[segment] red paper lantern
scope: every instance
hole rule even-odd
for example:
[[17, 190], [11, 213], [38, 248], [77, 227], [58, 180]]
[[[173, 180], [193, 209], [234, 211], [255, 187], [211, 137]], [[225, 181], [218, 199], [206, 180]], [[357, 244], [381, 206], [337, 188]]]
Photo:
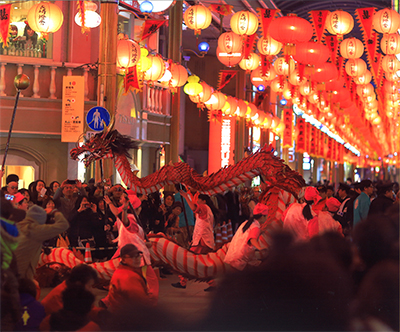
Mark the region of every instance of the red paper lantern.
[[383, 88], [386, 93], [391, 94], [398, 94], [399, 92], [399, 86], [395, 82], [391, 82], [386, 80], [385, 81], [383, 85]]
[[311, 41], [303, 43], [296, 44], [296, 53], [292, 56], [295, 60], [303, 64], [315, 65], [326, 62], [329, 58], [330, 54], [329, 48], [321, 43], [318, 43]]
[[340, 53], [343, 58], [350, 59], [354, 59], [359, 58], [363, 55], [364, 51], [364, 46], [362, 42], [359, 39], [355, 38], [347, 38], [340, 43]]
[[276, 59], [273, 65], [275, 70], [278, 75], [289, 75], [291, 69], [292, 71], [295, 67], [295, 64], [293, 60], [294, 59], [289, 59], [289, 64], [286, 60], [285, 57], [281, 57]]
[[212, 15], [210, 10], [206, 7], [202, 5], [194, 5], [187, 8], [183, 16], [186, 26], [190, 29], [194, 30], [195, 34], [198, 35], [202, 32], [200, 31], [209, 27], [212, 21]]
[[257, 114], [258, 110], [256, 106], [252, 103], [249, 103], [248, 106], [246, 114], [246, 118], [252, 118]]
[[374, 86], [373, 88], [372, 84], [367, 84], [365, 85], [358, 85], [357, 88], [357, 93], [360, 97], [365, 98], [369, 96], [370, 96], [375, 93], [374, 90]]
[[354, 20], [350, 13], [340, 10], [336, 10], [338, 11], [330, 12], [327, 16], [325, 26], [327, 28], [328, 32], [334, 35], [337, 35], [342, 36], [349, 33], [353, 28], [354, 26]]
[[239, 63], [240, 68], [247, 71], [252, 71], [259, 67], [260, 63], [260, 58], [258, 54], [251, 52], [249, 55], [249, 57], [247, 59], [243, 58], [242, 59]]
[[218, 47], [222, 53], [223, 52], [224, 52], [228, 54], [237, 53], [242, 53], [243, 45], [243, 39], [238, 35], [233, 32], [226, 32], [222, 34], [221, 34], [219, 38], [218, 39]]
[[288, 77], [289, 81], [292, 85], [296, 85], [296, 86], [307, 81], [307, 78], [303, 76], [304, 77], [300, 77], [299, 71], [300, 70], [296, 69], [292, 71]]
[[272, 21], [269, 27], [269, 32], [272, 38], [282, 43], [287, 44], [295, 44], [309, 41], [312, 37], [313, 33], [313, 29], [311, 23], [304, 19], [299, 17], [294, 14], [290, 14], [286, 16], [279, 17]]
[[240, 117], [245, 117], [245, 116], [247, 112], [247, 106], [246, 102], [240, 99], [238, 102], [237, 108], [236, 115]]
[[131, 67], [136, 65], [140, 58], [141, 54], [140, 47], [138, 43], [132, 40], [126, 39], [127, 40], [123, 39], [118, 41], [117, 46], [117, 66], [122, 68], [126, 68]]
[[263, 76], [262, 73], [262, 68], [260, 65], [259, 67], [252, 71], [250, 77], [252, 84], [256, 86], [257, 87], [261, 85], [262, 85], [266, 86], [270, 80], [274, 79], [276, 77], [276, 73], [273, 67], [271, 66]]
[[277, 55], [280, 51], [282, 47], [282, 43], [279, 42], [275, 40], [270, 36], [269, 35], [266, 37], [262, 37], [258, 40], [257, 44], [257, 48], [261, 55]]
[[392, 34], [384, 34], [381, 40], [380, 45], [381, 49], [384, 54], [389, 54], [393, 55], [398, 54], [400, 53], [400, 36], [397, 32]]
[[314, 88], [313, 90], [311, 82], [307, 81], [305, 81], [299, 85], [299, 90], [300, 94], [304, 96], [308, 96], [312, 94], [314, 92]]
[[347, 74], [352, 77], [357, 77], [362, 75], [366, 72], [367, 68], [367, 66], [364, 60], [360, 59], [350, 59], [346, 62], [345, 69]]
[[373, 28], [377, 31], [381, 33], [387, 33], [389, 34], [396, 33], [399, 28], [400, 24], [400, 15], [394, 10], [389, 8], [385, 8], [385, 9], [380, 10], [375, 13], [373, 19]]
[[171, 74], [171, 78], [170, 83], [172, 87], [180, 87], [184, 85], [187, 81], [188, 75], [187, 69], [183, 66], [182, 65], [173, 63], [170, 68]]
[[157, 55], [149, 55], [148, 58], [149, 58], [151, 62], [151, 68], [144, 72], [144, 80], [151, 81], [158, 81], [163, 76], [166, 69], [165, 63], [164, 62], [161, 56]]
[[226, 115], [229, 115], [234, 116], [236, 111], [237, 111], [238, 103], [238, 99], [235, 98], [231, 96], [229, 96], [226, 101], [229, 105], [229, 107], [225, 112]]
[[336, 66], [331, 63], [326, 62], [326, 63], [315, 66], [315, 71], [313, 75], [311, 75], [311, 77], [314, 81], [321, 82], [326, 82], [338, 77], [338, 72]]
[[385, 73], [385, 77], [388, 81], [395, 82], [393, 81], [398, 81], [400, 78], [397, 74], [398, 73]]

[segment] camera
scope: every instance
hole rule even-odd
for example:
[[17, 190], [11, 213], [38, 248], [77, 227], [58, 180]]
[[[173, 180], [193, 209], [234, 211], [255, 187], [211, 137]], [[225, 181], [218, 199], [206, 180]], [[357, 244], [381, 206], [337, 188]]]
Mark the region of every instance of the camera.
[[67, 180], [67, 184], [74, 185], [76, 184], [76, 180]]
[[5, 194], [5, 199], [9, 200], [13, 200], [14, 198], [14, 196], [9, 194]]

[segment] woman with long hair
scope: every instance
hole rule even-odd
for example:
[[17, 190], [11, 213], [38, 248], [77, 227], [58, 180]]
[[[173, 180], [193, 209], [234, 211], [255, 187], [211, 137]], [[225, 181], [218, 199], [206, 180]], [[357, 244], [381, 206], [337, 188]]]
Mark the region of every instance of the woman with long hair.
[[236, 232], [231, 242], [224, 260], [224, 262], [232, 266], [234, 269], [242, 271], [249, 265], [254, 266], [258, 266], [261, 262], [255, 255], [256, 250], [261, 251], [262, 249], [258, 241], [261, 231], [261, 225], [267, 220], [268, 212], [268, 206], [258, 203], [254, 206], [253, 215], [246, 221], [242, 223]]

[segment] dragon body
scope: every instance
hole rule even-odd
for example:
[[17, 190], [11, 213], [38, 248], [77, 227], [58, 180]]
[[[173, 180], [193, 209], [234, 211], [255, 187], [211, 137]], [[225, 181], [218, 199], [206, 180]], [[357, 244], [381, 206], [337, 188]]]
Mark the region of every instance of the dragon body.
[[[224, 263], [224, 259], [230, 243], [226, 243], [219, 249], [214, 252], [202, 255], [195, 254], [180, 246], [163, 235], [159, 234], [148, 236], [153, 245], [150, 249], [151, 257], [155, 265], [162, 263], [170, 265], [175, 271], [187, 277], [199, 280], [206, 280], [218, 277], [230, 270], [230, 266]], [[261, 201], [268, 206], [270, 211], [267, 221], [262, 225], [262, 229], [259, 241], [260, 246], [264, 249], [268, 249], [271, 243], [271, 235], [274, 231], [281, 230], [283, 225], [281, 217], [288, 205], [295, 201], [295, 197], [290, 193], [276, 187], [272, 187], [262, 194]], [[42, 253], [39, 262], [38, 267], [49, 264], [56, 263], [62, 264], [70, 268], [80, 264], [86, 264], [85, 262], [77, 258], [73, 252], [65, 248], [54, 248], [49, 255]], [[119, 265], [120, 259], [117, 258], [104, 262], [89, 263], [97, 272], [100, 278], [106, 280], [110, 280], [114, 271]]]
[[142, 178], [137, 177], [131, 170], [129, 159], [129, 149], [135, 148], [136, 144], [130, 137], [122, 135], [115, 130], [96, 134], [85, 144], [80, 147], [78, 146], [70, 151], [71, 157], [77, 161], [79, 156], [84, 155], [83, 160], [86, 166], [95, 160], [113, 157], [115, 166], [125, 184], [131, 189], [138, 193], [147, 194], [158, 190], [167, 185], [180, 183], [193, 188], [199, 192], [210, 195], [222, 193], [231, 188], [239, 185], [257, 176], [262, 175], [265, 182], [268, 186], [276, 186], [296, 196], [305, 183], [301, 175], [293, 170], [266, 148], [260, 150], [243, 159], [237, 163], [223, 168], [218, 171], [207, 176], [200, 175], [186, 163], [182, 162], [166, 165], [154, 173]]

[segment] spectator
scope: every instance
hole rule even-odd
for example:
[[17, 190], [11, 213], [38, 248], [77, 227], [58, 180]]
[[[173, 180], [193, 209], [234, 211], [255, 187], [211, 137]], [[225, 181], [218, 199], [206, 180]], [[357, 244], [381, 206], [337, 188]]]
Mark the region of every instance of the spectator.
[[53, 210], [55, 221], [55, 223], [50, 225], [46, 224], [47, 216], [46, 211], [42, 208], [34, 204], [28, 211], [24, 220], [18, 223], [18, 228], [21, 235], [18, 247], [15, 252], [16, 259], [18, 268], [18, 272], [21, 278], [26, 278], [33, 279], [41, 251], [43, 241], [50, 239], [59, 234], [68, 228], [68, 223], [62, 214], [56, 210]]
[[371, 181], [369, 180], [363, 180], [360, 184], [360, 190], [361, 192], [354, 202], [354, 209], [353, 213], [354, 217], [353, 220], [354, 226], [362, 220], [366, 219], [368, 215], [370, 204], [370, 195], [374, 192], [374, 188]]
[[327, 188], [324, 186], [318, 186], [317, 189], [320, 197], [321, 197], [319, 201], [313, 204], [312, 209], [313, 212], [317, 214], [325, 207], [327, 198]]
[[98, 282], [98, 276], [96, 271], [90, 266], [85, 264], [81, 264], [74, 267], [71, 271], [67, 279], [57, 286], [50, 291], [47, 296], [43, 298], [41, 302], [44, 307], [46, 314], [49, 315], [62, 309], [63, 308], [62, 297], [62, 293], [66, 288], [75, 287], [80, 287], [84, 288], [89, 291], [93, 291], [92, 290], [93, 285]]
[[31, 197], [32, 202], [37, 205], [42, 206], [42, 202], [50, 196], [47, 193], [46, 185], [44, 181], [42, 180], [37, 180], [32, 192]]
[[334, 193], [334, 186], [330, 185], [329, 184], [326, 188], [326, 194], [328, 199], [332, 197], [333, 197]]
[[77, 213], [76, 201], [79, 197], [78, 195], [74, 195], [74, 188], [78, 188], [80, 196], [86, 196], [86, 193], [82, 186], [82, 183], [78, 180], [71, 180], [65, 179], [57, 190], [53, 198], [56, 204], [57, 209], [62, 213], [69, 222], [71, 222]]
[[122, 196], [126, 189], [121, 186], [123, 185], [117, 184], [110, 188], [110, 189], [108, 192], [108, 196], [110, 196], [110, 198], [114, 206], [117, 207], [121, 206], [121, 205], [120, 201]]
[[194, 218], [194, 214], [192, 210], [188, 204], [187, 200], [181, 196], [180, 192], [178, 191], [182, 189], [180, 184], [175, 184], [175, 191], [174, 198], [175, 202], [181, 202], [183, 205], [183, 210], [179, 216], [179, 225], [182, 236], [183, 241], [181, 245], [186, 248], [189, 248], [189, 244], [191, 241], [194, 228], [194, 224], [195, 222]]
[[137, 247], [132, 244], [126, 244], [120, 249], [121, 260], [120, 264], [114, 273], [111, 279], [109, 293], [106, 298], [102, 299], [102, 302], [109, 311], [113, 313], [121, 311], [125, 308], [133, 305], [146, 306], [154, 306], [157, 302], [157, 298], [152, 297], [149, 292], [149, 288], [147, 276], [147, 266], [142, 266], [141, 262], [143, 254]]
[[25, 196], [28, 206], [29, 209], [34, 203], [31, 200], [31, 196], [30, 191], [24, 188], [22, 188], [17, 191], [19, 192]]
[[20, 302], [22, 310], [22, 314], [20, 319], [16, 327], [15, 331], [39, 331], [39, 327], [42, 321], [46, 317], [45, 311], [43, 306], [40, 302], [36, 300], [37, 292], [36, 286], [32, 279], [20, 279], [18, 282], [19, 285], [18, 288], [20, 298]]
[[14, 174], [11, 174], [6, 177], [6, 186], [2, 188], [2, 190], [4, 194], [15, 195], [18, 191], [18, 183], [19, 179], [18, 175]]
[[96, 246], [94, 235], [100, 231], [104, 231], [104, 225], [98, 222], [97, 206], [86, 197], [85, 196], [81, 196], [77, 199], [75, 208], [77, 212], [74, 218], [71, 220], [69, 229], [68, 230], [68, 236], [71, 246], [76, 247], [85, 247], [88, 242], [91, 248], [95, 248]]
[[82, 287], [69, 287], [62, 292], [63, 309], [55, 313], [50, 316], [50, 323], [51, 331], [101, 331], [99, 325], [90, 320], [89, 315], [92, 309], [95, 297], [91, 292]]
[[182, 245], [183, 245], [183, 238], [179, 239], [178, 235], [182, 233], [181, 232], [179, 226], [179, 216], [182, 212], [183, 208], [183, 206], [181, 202], [176, 202], [172, 205], [171, 210], [171, 212], [165, 218], [166, 220], [164, 225], [165, 227], [165, 234], [175, 239]]
[[57, 190], [60, 186], [60, 183], [57, 181], [52, 181], [49, 186], [49, 190], [48, 195], [53, 198]]
[[392, 206], [394, 202], [393, 183], [390, 183], [386, 184], [382, 184], [377, 186], [378, 192], [378, 197], [374, 199], [371, 203], [368, 214], [369, 215], [377, 214], [378, 215], [384, 215], [387, 210]]
[[25, 196], [19, 192], [18, 191], [14, 197], [15, 207], [22, 210], [27, 211], [29, 207], [28, 203]]
[[265, 204], [258, 203], [254, 208], [252, 217], [241, 225], [233, 237], [224, 260], [225, 263], [230, 264], [234, 269], [242, 271], [247, 265], [258, 266], [261, 262], [255, 255], [255, 250], [261, 251], [262, 249], [258, 241], [261, 225], [267, 220], [268, 212], [268, 208]]

